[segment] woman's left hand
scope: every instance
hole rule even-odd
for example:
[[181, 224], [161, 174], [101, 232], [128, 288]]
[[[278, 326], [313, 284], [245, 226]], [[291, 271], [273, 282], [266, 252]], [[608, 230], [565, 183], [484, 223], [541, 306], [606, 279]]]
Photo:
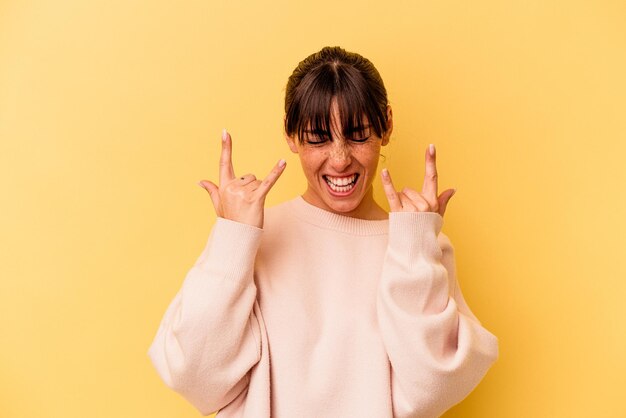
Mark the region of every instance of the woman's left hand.
[[394, 188], [392, 180], [387, 169], [383, 169], [381, 173], [385, 194], [389, 203], [391, 212], [434, 212], [438, 213], [443, 217], [447, 205], [451, 197], [455, 193], [456, 189], [447, 189], [438, 196], [438, 178], [436, 166], [436, 156], [434, 144], [430, 144], [426, 151], [425, 176], [423, 186], [421, 193], [407, 187], [398, 192]]

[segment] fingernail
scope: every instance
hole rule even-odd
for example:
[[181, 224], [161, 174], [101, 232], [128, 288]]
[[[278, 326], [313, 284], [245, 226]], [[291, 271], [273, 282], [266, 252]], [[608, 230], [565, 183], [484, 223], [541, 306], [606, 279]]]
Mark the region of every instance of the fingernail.
[[383, 177], [388, 178], [389, 176], [388, 171], [385, 167], [383, 170], [382, 168], [382, 173]]
[[201, 182], [198, 182], [197, 184], [204, 189], [205, 189], [205, 188]]
[[285, 166], [286, 162], [284, 159], [281, 159], [280, 161], [279, 159], [278, 166], [282, 168], [283, 167]]
[[227, 133], [226, 128], [223, 128], [222, 135], [222, 140], [225, 141], [226, 141], [227, 137]]
[[435, 148], [434, 144], [430, 144], [429, 147], [429, 152], [431, 156], [434, 156], [435, 154]]

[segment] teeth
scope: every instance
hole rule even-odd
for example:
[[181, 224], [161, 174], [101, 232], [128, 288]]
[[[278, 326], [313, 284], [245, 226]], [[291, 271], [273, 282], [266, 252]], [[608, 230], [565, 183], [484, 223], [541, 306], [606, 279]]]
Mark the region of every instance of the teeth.
[[337, 192], [346, 192], [353, 188], [356, 180], [357, 175], [353, 174], [352, 176], [341, 178], [326, 176], [324, 178], [331, 188], [333, 190]]
[[329, 184], [332, 184], [338, 186], [345, 186], [351, 183], [353, 183], [356, 177], [356, 174], [353, 174], [352, 176], [340, 178], [336, 177], [325, 176], [325, 178]]

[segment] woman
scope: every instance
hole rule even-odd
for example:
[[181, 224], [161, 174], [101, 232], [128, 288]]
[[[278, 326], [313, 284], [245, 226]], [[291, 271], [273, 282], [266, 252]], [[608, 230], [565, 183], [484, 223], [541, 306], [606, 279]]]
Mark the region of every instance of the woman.
[[397, 192], [387, 171], [383, 169], [381, 179], [390, 208], [389, 215], [374, 201], [372, 188], [381, 147], [387, 145], [393, 128], [392, 114], [382, 80], [371, 61], [337, 47], [327, 47], [303, 60], [288, 80], [285, 104], [285, 137], [291, 151], [298, 154], [308, 185], [303, 195], [270, 208], [264, 208], [265, 197], [286, 167], [282, 159], [262, 181], [251, 174], [236, 176], [231, 161], [232, 139], [225, 130], [223, 135], [219, 185], [206, 180], [200, 183], [209, 193], [218, 216], [206, 246], [168, 308], [148, 353], [161, 378], [205, 415], [217, 411], [220, 418], [233, 417], [437, 417], [468, 395], [498, 358], [498, 338], [485, 329], [466, 305], [456, 278], [453, 247], [441, 230], [446, 205], [454, 192], [451, 188], [439, 194], [433, 145], [426, 152], [426, 174], [422, 192], [406, 188]]

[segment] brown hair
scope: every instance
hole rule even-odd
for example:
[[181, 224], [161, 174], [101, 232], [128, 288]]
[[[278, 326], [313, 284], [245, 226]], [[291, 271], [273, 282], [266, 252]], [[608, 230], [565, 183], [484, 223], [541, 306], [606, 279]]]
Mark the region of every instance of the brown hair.
[[288, 79], [285, 97], [285, 131], [290, 137], [297, 133], [298, 139], [302, 143], [304, 130], [309, 129], [330, 140], [330, 112], [333, 99], [337, 101], [344, 137], [350, 137], [353, 132], [360, 132], [364, 130], [362, 118], [365, 118], [379, 138], [387, 131], [387, 93], [382, 79], [373, 64], [367, 59], [356, 53], [349, 52], [337, 46], [332, 48], [328, 46], [302, 60]]

